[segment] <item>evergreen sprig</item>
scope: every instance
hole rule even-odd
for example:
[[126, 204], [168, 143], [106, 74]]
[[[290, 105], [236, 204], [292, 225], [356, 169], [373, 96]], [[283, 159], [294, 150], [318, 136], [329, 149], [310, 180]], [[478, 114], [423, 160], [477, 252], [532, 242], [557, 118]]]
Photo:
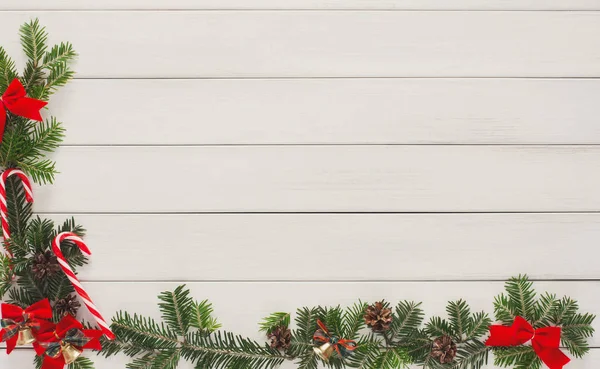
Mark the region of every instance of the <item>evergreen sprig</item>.
[[[568, 297], [559, 298], [554, 294], [545, 293], [538, 298], [532, 283], [526, 275], [510, 278], [505, 284], [506, 293], [501, 294], [495, 298], [494, 307], [496, 319], [506, 325], [511, 325], [517, 315], [526, 319], [535, 328], [550, 326], [556, 326], [561, 327], [561, 344], [574, 356], [579, 358], [589, 352], [588, 338], [592, 337], [594, 332], [593, 323], [595, 316], [588, 313], [579, 313], [579, 305], [576, 301]], [[495, 364], [504, 367], [514, 366], [516, 368], [539, 368], [543, 364], [530, 346], [519, 346], [517, 347], [494, 348]]]

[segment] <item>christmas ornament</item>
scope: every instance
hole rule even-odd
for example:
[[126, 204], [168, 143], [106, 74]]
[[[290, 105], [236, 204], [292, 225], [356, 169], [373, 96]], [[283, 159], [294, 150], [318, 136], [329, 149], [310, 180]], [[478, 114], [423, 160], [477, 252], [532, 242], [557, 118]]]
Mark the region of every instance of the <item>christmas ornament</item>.
[[70, 315], [66, 315], [56, 326], [55, 329], [49, 332], [41, 333], [38, 336], [38, 343], [34, 346], [38, 355], [43, 356], [42, 369], [63, 369], [65, 365], [73, 363], [82, 353], [84, 349], [101, 350], [101, 345], [99, 339], [102, 335], [102, 331], [85, 329], [82, 324]]
[[450, 363], [453, 361], [457, 353], [457, 345], [453, 341], [451, 337], [447, 336], [441, 336], [433, 341], [431, 353], [431, 356], [439, 361], [441, 364]]
[[41, 116], [40, 111], [43, 107], [47, 105], [47, 102], [27, 97], [26, 96], [26, 90], [19, 80], [15, 78], [8, 87], [4, 93], [0, 98], [0, 143], [2, 138], [6, 122], [7, 111], [18, 116], [24, 117], [32, 120], [41, 121], [43, 120]]
[[356, 342], [351, 340], [343, 339], [331, 334], [325, 325], [321, 320], [316, 320], [319, 328], [312, 337], [314, 341], [322, 344], [318, 347], [314, 347], [313, 349], [316, 355], [320, 357], [322, 360], [327, 362], [330, 358], [334, 351], [337, 352], [338, 356], [342, 358], [350, 355], [356, 348]]
[[382, 301], [367, 307], [364, 317], [365, 323], [375, 332], [384, 332], [389, 330], [393, 318], [391, 309], [385, 307], [385, 303]]
[[91, 255], [91, 252], [82, 239], [73, 233], [69, 232], [62, 232], [55, 237], [52, 246], [54, 254], [57, 256], [59, 264], [77, 292], [84, 302], [90, 312], [94, 317], [106, 337], [110, 340], [114, 340], [115, 336], [102, 316], [81, 284], [73, 271], [67, 261], [61, 250], [60, 245], [62, 241], [67, 240], [74, 242], [84, 254]]
[[51, 324], [48, 320], [52, 318], [52, 309], [48, 299], [44, 299], [32, 305], [24, 310], [18, 306], [9, 304], [2, 304], [0, 308], [2, 315], [0, 335], [2, 342], [6, 342], [7, 346], [7, 353], [10, 354], [15, 347], [35, 342], [35, 335], [38, 330], [44, 326]]
[[45, 251], [47, 252], [37, 254], [33, 257], [32, 270], [36, 279], [41, 280], [45, 278], [50, 277], [54, 275], [61, 270], [60, 266], [58, 263], [57, 258], [51, 251]]
[[490, 336], [485, 343], [486, 346], [506, 347], [511, 346], [520, 346], [530, 341], [534, 351], [541, 360], [551, 369], [561, 369], [571, 360], [559, 349], [561, 336], [561, 327], [545, 327], [534, 329], [531, 324], [518, 315], [511, 326], [493, 325], [490, 328]]
[[82, 306], [74, 295], [69, 295], [64, 298], [57, 301], [54, 308], [57, 313], [62, 316], [69, 314], [76, 317], [78, 309]]
[[[33, 202], [33, 194], [31, 184], [25, 173], [18, 169], [14, 168], [4, 170], [0, 176], [0, 214], [4, 239], [7, 240], [11, 237], [7, 213], [6, 182], [7, 178], [13, 175], [17, 175], [21, 179], [24, 190], [25, 191], [26, 201], [30, 203]], [[12, 256], [9, 249], [8, 253]], [[0, 116], [2, 113], [0, 110]]]
[[290, 329], [284, 326], [279, 326], [272, 331], [268, 336], [271, 341], [270, 345], [272, 348], [284, 350], [284, 351], [289, 348], [291, 341], [291, 337], [292, 337]]

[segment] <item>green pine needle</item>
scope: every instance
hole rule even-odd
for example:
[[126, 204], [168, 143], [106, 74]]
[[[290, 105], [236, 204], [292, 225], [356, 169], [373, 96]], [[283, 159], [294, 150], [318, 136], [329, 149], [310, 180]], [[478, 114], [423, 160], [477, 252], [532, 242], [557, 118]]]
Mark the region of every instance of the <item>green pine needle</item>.
[[289, 327], [291, 320], [291, 314], [284, 312], [275, 312], [268, 316], [263, 319], [263, 321], [259, 324], [260, 328], [259, 330], [265, 332], [267, 335], [272, 333], [276, 328], [281, 327]]

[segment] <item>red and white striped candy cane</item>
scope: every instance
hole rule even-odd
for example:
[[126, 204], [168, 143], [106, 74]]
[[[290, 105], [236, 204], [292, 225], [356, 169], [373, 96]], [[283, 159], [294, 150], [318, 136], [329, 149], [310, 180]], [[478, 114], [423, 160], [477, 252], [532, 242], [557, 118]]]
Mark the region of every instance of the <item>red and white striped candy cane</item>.
[[11, 237], [7, 213], [6, 184], [7, 179], [12, 175], [17, 175], [21, 179], [23, 187], [25, 191], [26, 199], [29, 203], [33, 202], [33, 196], [31, 184], [25, 173], [18, 169], [14, 168], [9, 168], [4, 171], [0, 176], [0, 214], [2, 226], [2, 230], [5, 241]]
[[60, 245], [62, 241], [69, 240], [75, 243], [80, 248], [82, 252], [89, 256], [91, 252], [82, 239], [73, 233], [69, 232], [62, 232], [55, 237], [52, 246], [53, 250], [62, 269], [87, 307], [90, 312], [94, 317], [106, 337], [110, 340], [114, 340], [115, 336], [87, 293], [80, 283], [77, 277], [69, 265], [61, 250]]

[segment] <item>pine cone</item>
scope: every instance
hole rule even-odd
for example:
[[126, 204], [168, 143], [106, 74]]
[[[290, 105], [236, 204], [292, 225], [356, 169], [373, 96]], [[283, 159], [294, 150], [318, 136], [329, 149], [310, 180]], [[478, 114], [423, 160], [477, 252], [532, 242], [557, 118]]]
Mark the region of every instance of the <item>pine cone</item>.
[[373, 305], [367, 307], [366, 312], [364, 316], [364, 320], [367, 325], [371, 327], [374, 332], [382, 332], [387, 331], [390, 327], [391, 323], [393, 319], [392, 310], [388, 308], [386, 308], [383, 301], [377, 302]]
[[57, 258], [51, 251], [45, 251], [47, 252], [38, 254], [33, 257], [32, 270], [36, 279], [41, 280], [52, 276], [60, 271], [60, 266], [58, 263]]
[[285, 350], [289, 348], [291, 341], [291, 330], [284, 326], [279, 326], [272, 331], [268, 336], [271, 340], [271, 345], [270, 343], [271, 348]]
[[451, 363], [455, 357], [457, 353], [457, 345], [452, 341], [451, 337], [447, 336], [441, 336], [433, 341], [431, 356], [436, 359], [438, 359], [441, 364]]
[[62, 317], [69, 314], [75, 317], [78, 310], [81, 306], [80, 302], [78, 302], [75, 296], [71, 295], [57, 301], [54, 308], [57, 313]]

